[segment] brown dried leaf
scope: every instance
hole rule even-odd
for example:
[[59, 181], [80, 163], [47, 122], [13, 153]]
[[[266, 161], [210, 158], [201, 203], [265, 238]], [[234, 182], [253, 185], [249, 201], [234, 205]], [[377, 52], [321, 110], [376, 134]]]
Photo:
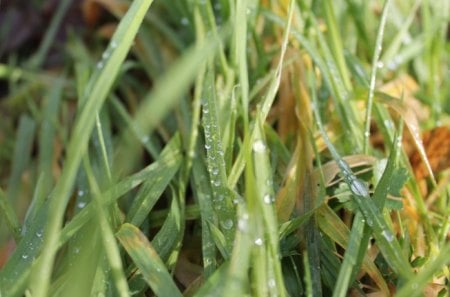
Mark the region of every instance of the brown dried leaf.
[[81, 4], [81, 8], [83, 16], [84, 19], [87, 25], [92, 27], [93, 26], [98, 22], [101, 16], [101, 9], [100, 5], [93, 0], [84, 0]]
[[[450, 167], [450, 129], [447, 127], [437, 127], [424, 133], [422, 139], [423, 145], [432, 170], [436, 174]], [[414, 150], [409, 157], [412, 168], [417, 180], [420, 180], [430, 175], [424, 163], [418, 150]]]

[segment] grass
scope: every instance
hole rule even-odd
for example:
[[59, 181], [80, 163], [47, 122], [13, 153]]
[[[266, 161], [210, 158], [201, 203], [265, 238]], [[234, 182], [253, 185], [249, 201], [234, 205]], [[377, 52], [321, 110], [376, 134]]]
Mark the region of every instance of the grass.
[[[0, 296], [341, 296], [377, 293], [383, 296], [447, 296], [449, 289], [449, 235], [450, 197], [448, 150], [441, 156], [420, 137], [423, 132], [450, 125], [450, 99], [447, 85], [449, 4], [445, 1], [226, 1], [222, 0], [174, 1], [135, 0], [122, 5], [112, 1], [100, 4], [114, 21], [114, 34], [102, 29], [90, 34], [94, 42], [88, 43], [74, 32], [60, 50], [65, 58], [63, 68], [49, 69], [45, 64], [70, 1], [62, 1], [35, 53], [9, 57], [0, 67], [0, 79], [9, 86], [1, 103], [3, 118], [0, 128], [0, 208], [2, 224], [0, 228]], [[436, 153], [447, 165], [436, 167]], [[414, 163], [412, 154], [417, 154], [424, 164]]]

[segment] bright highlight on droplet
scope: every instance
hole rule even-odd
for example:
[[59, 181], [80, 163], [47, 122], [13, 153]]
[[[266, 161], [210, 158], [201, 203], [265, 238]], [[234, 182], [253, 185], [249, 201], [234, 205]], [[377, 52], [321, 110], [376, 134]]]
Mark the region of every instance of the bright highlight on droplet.
[[264, 142], [261, 140], [256, 140], [253, 144], [253, 146], [252, 147], [254, 152], [258, 153], [262, 153], [266, 150], [266, 146]]

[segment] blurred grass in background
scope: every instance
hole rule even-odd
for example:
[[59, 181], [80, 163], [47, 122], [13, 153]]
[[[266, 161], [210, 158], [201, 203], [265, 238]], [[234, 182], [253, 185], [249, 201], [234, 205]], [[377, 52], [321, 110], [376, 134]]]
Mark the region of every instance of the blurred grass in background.
[[393, 296], [447, 296], [449, 288], [450, 168], [450, 101], [448, 76], [448, 26], [450, 7], [449, 1], [357, 1], [317, 1], [189, 0], [171, 1], [63, 0], [56, 4], [45, 1], [5, 6], [0, 12], [1, 32], [0, 63], [0, 169], [0, 296]]

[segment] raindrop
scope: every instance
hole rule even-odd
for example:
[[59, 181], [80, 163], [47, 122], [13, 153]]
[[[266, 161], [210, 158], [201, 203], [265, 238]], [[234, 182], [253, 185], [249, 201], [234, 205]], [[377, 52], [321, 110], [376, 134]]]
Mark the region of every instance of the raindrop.
[[149, 141], [149, 137], [146, 135], [147, 136], [143, 136], [141, 139], [141, 140], [143, 143], [147, 143]]
[[107, 60], [105, 59], [109, 58], [109, 52], [108, 51], [104, 51], [102, 55], [102, 59]]
[[390, 70], [394, 70], [398, 68], [399, 64], [401, 64], [401, 58], [397, 56], [396, 56], [388, 63], [387, 68]]
[[268, 283], [268, 287], [270, 288], [274, 288], [276, 285], [276, 283], [274, 279], [269, 279]]
[[44, 231], [40, 230], [36, 232], [36, 236], [39, 238], [41, 238], [43, 234], [43, 232]]
[[256, 140], [253, 145], [252, 147], [254, 152], [259, 153], [263, 153], [265, 151], [266, 147], [266, 146], [262, 140]]
[[188, 18], [184, 17], [181, 19], [181, 23], [184, 27], [185, 26], [189, 25], [189, 21]]
[[387, 230], [383, 230], [382, 235], [388, 242], [392, 242], [394, 240], [394, 236], [391, 232]]
[[264, 203], [269, 204], [270, 204], [274, 201], [273, 200], [270, 194], [265, 194], [267, 195], [264, 195], [263, 199]]
[[86, 202], [84, 201], [79, 201], [81, 202], [78, 202], [77, 206], [79, 206], [77, 207], [81, 209], [84, 208], [86, 206]]
[[117, 42], [114, 40], [112, 40], [110, 45], [112, 49], [115, 49], [117, 46]]
[[211, 150], [211, 145], [209, 144], [205, 144], [205, 149], [209, 150], [210, 148]]
[[228, 230], [232, 228], [233, 226], [233, 221], [230, 219], [226, 219], [226, 220], [221, 222], [221, 224], [222, 228]]
[[214, 175], [218, 175], [219, 171], [220, 170], [216, 167], [214, 167], [211, 172], [213, 176]]
[[242, 218], [238, 220], [238, 229], [243, 232], [244, 232], [248, 230], [248, 221], [246, 219]]
[[22, 257], [22, 259], [26, 260], [29, 256], [27, 254], [24, 254], [20, 257]]
[[215, 180], [214, 182], [213, 180], [213, 185], [217, 187], [219, 187], [221, 185], [221, 181], [219, 180]]
[[206, 114], [210, 113], [209, 112], [209, 110], [210, 109], [206, 108], [206, 105], [203, 109], [203, 113]]
[[102, 69], [104, 65], [103, 66], [103, 62], [99, 61], [101, 62], [98, 62], [96, 66], [98, 70], [99, 69]]
[[383, 121], [385, 122], [384, 123], [386, 127], [386, 128], [391, 129], [393, 128], [393, 124], [391, 120], [387, 119]]
[[258, 246], [262, 246], [263, 242], [264, 241], [260, 238], [257, 238], [254, 243]]
[[369, 192], [367, 186], [362, 181], [358, 179], [355, 179], [351, 181], [350, 185], [350, 189], [352, 192], [354, 194], [360, 197], [369, 197]]
[[79, 190], [77, 194], [78, 194], [79, 198], [80, 197], [84, 195], [84, 191], [83, 190]]
[[365, 131], [364, 135], [365, 137], [369, 137], [370, 136], [370, 132], [369, 131]]
[[376, 65], [378, 69], [379, 67], [380, 69], [384, 67], [384, 63], [382, 61], [378, 61]]

